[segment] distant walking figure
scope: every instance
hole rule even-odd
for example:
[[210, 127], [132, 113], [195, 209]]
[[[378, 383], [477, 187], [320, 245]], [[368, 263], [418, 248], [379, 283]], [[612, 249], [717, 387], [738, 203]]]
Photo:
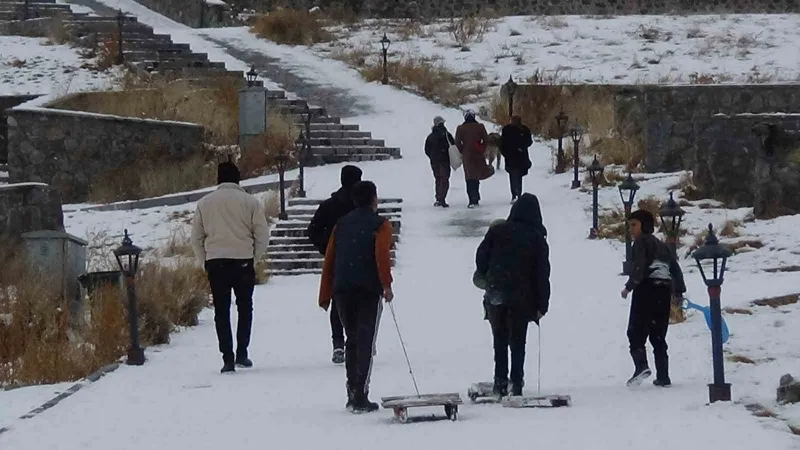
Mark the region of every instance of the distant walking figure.
[[477, 122], [474, 111], [469, 110], [464, 113], [464, 122], [457, 127], [455, 135], [456, 145], [462, 155], [464, 172], [469, 203], [467, 208], [473, 208], [479, 205], [480, 199], [480, 181], [491, 177], [494, 173], [494, 168], [487, 163], [485, 153], [487, 145], [488, 135], [484, 125]]
[[435, 182], [435, 201], [434, 206], [449, 207], [446, 201], [446, 197], [449, 190], [449, 179], [451, 172], [449, 149], [450, 145], [454, 144], [454, 137], [450, 134], [445, 125], [445, 120], [440, 116], [436, 116], [433, 120], [434, 124], [431, 132], [427, 137], [425, 143], [425, 154], [429, 158]]
[[[254, 264], [266, 251], [269, 238], [269, 230], [262, 204], [239, 186], [240, 176], [238, 169], [232, 162], [224, 162], [218, 165], [218, 189], [205, 196], [198, 202], [193, 221], [191, 241], [195, 256], [204, 266], [211, 288], [215, 312], [215, 323], [220, 351], [223, 357], [222, 373], [235, 371], [235, 364], [241, 367], [252, 367], [252, 362], [247, 355], [251, 335], [253, 303], [252, 298], [256, 280]], [[235, 293], [238, 313], [237, 348], [234, 355], [230, 317], [231, 301], [231, 290]]]

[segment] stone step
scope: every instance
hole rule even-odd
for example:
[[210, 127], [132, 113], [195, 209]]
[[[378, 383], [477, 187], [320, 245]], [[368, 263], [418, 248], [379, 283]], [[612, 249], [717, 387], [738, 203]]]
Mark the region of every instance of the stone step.
[[205, 62], [208, 61], [207, 54], [203, 53], [192, 53], [184, 49], [164, 50], [131, 50], [127, 49], [127, 46], [123, 45], [123, 52], [126, 58], [132, 61], [143, 61], [154, 60], [158, 61], [173, 60], [201, 61]]
[[316, 123], [312, 122], [311, 127], [312, 134], [315, 131], [359, 131], [359, 125], [355, 124], [328, 123]]
[[[307, 236], [303, 235], [299, 236], [270, 236], [269, 246], [284, 246], [305, 245], [309, 243]], [[400, 234], [393, 234], [393, 244], [400, 244]]]
[[[315, 250], [302, 252], [300, 251], [291, 251], [287, 252], [279, 251], [269, 251], [268, 260], [276, 261], [281, 260], [296, 260], [319, 261], [321, 264], [324, 260], [324, 256]], [[396, 250], [392, 250], [390, 253], [391, 258], [396, 258]]]
[[[329, 198], [320, 199], [306, 198], [296, 197], [288, 199], [287, 206], [317, 205], [318, 205]], [[404, 203], [402, 198], [380, 198], [378, 201], [379, 207], [388, 205], [400, 204]]]
[[311, 167], [318, 165], [331, 164], [362, 162], [387, 161], [393, 158], [390, 154], [352, 154], [350, 155], [340, 155], [318, 156], [313, 156], [309, 158], [310, 160], [308, 166]]
[[[279, 271], [286, 271], [309, 270], [315, 269], [321, 272], [323, 261], [305, 260], [269, 260], [268, 258], [267, 265], [268, 272], [272, 275], [277, 275]], [[391, 266], [396, 267], [396, 259], [391, 259]]]
[[290, 270], [272, 269], [268, 271], [270, 276], [288, 276], [311, 275], [320, 275], [323, 271], [320, 269], [302, 269]]
[[[73, 29], [79, 31], [109, 34], [114, 33], [114, 37], [118, 31], [118, 26], [116, 21], [110, 22], [106, 22], [66, 21], [65, 28]], [[153, 30], [150, 26], [134, 21], [126, 21], [123, 25], [123, 41], [129, 35], [132, 37], [148, 37], [153, 35]]]
[[[304, 106], [298, 105], [270, 105], [272, 109], [279, 110], [287, 114], [302, 118], [301, 122], [304, 121], [306, 112], [311, 112], [312, 117], [317, 116], [327, 116], [327, 113], [325, 109], [321, 107], [310, 107], [307, 111]], [[274, 100], [270, 100], [271, 103]]]
[[325, 146], [338, 147], [381, 147], [385, 146], [385, 142], [383, 139], [361, 138], [323, 138], [313, 137], [312, 133], [312, 137], [309, 141], [309, 145], [313, 147]]
[[[32, 10], [28, 12], [28, 19], [36, 19], [54, 17], [58, 15], [64, 13], [59, 10], [50, 9], [52, 10]], [[13, 21], [24, 20], [25, 16], [23, 12], [19, 11], [2, 11], [0, 7], [0, 20], [5, 21]]]
[[[306, 227], [302, 226], [288, 227], [286, 228], [277, 226], [271, 229], [271, 235], [275, 237], [299, 237], [307, 239], [306, 231]], [[400, 220], [395, 222], [392, 222], [392, 226], [395, 234], [400, 232], [401, 224]]]
[[[67, 12], [71, 12], [70, 6], [66, 4], [62, 4], [42, 2], [36, 1], [38, 2], [29, 2], [27, 5], [29, 12], [35, 11], [56, 10]], [[15, 1], [13, 2], [0, 2], [0, 11], [22, 11], [25, 7], [25, 2]]]
[[[117, 21], [116, 15], [112, 17], [106, 16], [87, 16], [79, 19], [71, 20], [65, 22], [65, 24], [77, 24], [79, 25], [97, 23], [112, 23], [116, 25]], [[123, 20], [127, 22], [138, 22], [138, 17], [131, 15], [125, 15]]]
[[[290, 215], [290, 220], [297, 221], [304, 224], [303, 226], [307, 226], [310, 222], [314, 214], [303, 215], [305, 214], [299, 214], [297, 215]], [[390, 220], [402, 220], [402, 213], [381, 213], [380, 216]], [[313, 205], [315, 208], [319, 205]]]
[[[287, 215], [290, 217], [297, 216], [305, 216], [312, 215], [316, 212], [317, 204], [307, 205], [295, 205], [289, 204], [286, 208]], [[377, 211], [378, 215], [391, 214], [398, 214], [402, 213], [402, 206], [395, 204], [382, 204], [380, 202]]]
[[312, 127], [311, 134], [312, 139], [324, 139], [337, 138], [370, 139], [372, 135], [371, 132], [365, 131], [353, 131], [349, 130], [345, 131], [333, 130], [314, 130]]
[[395, 148], [375, 145], [350, 145], [346, 146], [330, 145], [311, 145], [310, 148], [311, 154], [315, 156], [351, 155], [364, 155], [381, 154], [392, 155], [399, 154], [399, 148]]
[[175, 52], [179, 51], [187, 53], [192, 53], [191, 49], [189, 44], [181, 43], [172, 43], [164, 41], [152, 40], [123, 40], [123, 47], [127, 50], [143, 51], [147, 50], [152, 51], [164, 51]]
[[[286, 221], [280, 221], [276, 223], [272, 229], [273, 232], [277, 232], [280, 230], [299, 230], [303, 232], [304, 236], [308, 225], [308, 223], [306, 222], [290, 220]], [[400, 229], [401, 225], [401, 219], [390, 219], [390, 222], [396, 231]]]
[[[155, 34], [148, 32], [143, 32], [127, 31], [123, 30], [123, 42], [134, 41], [134, 42], [141, 41], [151, 41], [162, 42], [166, 44], [172, 44], [171, 35]], [[114, 32], [99, 33], [104, 35], [116, 37], [116, 30], [112, 31]]]
[[[55, 4], [57, 0], [37, 0], [37, 2], [35, 3], [42, 4]], [[13, 3], [19, 3], [19, 0], [0, 0], [0, 5], [4, 4]]]
[[[313, 124], [325, 124], [338, 125], [341, 119], [339, 117], [323, 116], [313, 116], [312, 119], [312, 125], [311, 129], [313, 130]], [[292, 114], [292, 116], [297, 123], [304, 123], [304, 117], [300, 114]]]
[[142, 63], [146, 69], [148, 68], [159, 71], [159, 72], [167, 70], [178, 70], [186, 68], [201, 69], [217, 69], [221, 71], [225, 71], [225, 66], [223, 62], [215, 62], [195, 60], [179, 59], [172, 60], [162, 60], [158, 61], [152, 60], [142, 61]]
[[268, 255], [274, 252], [317, 252], [317, 253], [321, 259], [323, 257], [312, 244], [308, 243], [300, 245], [270, 245], [268, 249]]
[[0, 172], [8, 172], [9, 168], [7, 163], [0, 163]]
[[214, 67], [199, 67], [163, 68], [156, 69], [154, 68], [149, 68], [142, 62], [137, 62], [137, 66], [152, 73], [156, 73], [173, 76], [186, 77], [209, 78], [216, 78], [230, 76], [238, 77], [240, 73], [243, 77], [243, 73], [238, 70], [239, 74], [229, 71], [224, 68]]

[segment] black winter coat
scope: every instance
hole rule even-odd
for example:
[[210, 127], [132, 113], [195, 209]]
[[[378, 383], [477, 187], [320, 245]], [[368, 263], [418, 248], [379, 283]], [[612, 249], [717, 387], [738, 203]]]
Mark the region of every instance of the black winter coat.
[[531, 132], [526, 126], [522, 125], [518, 126], [513, 124], [508, 124], [502, 128], [500, 151], [505, 161], [505, 168], [507, 172], [515, 171], [519, 171], [526, 176], [532, 164], [530, 159], [528, 149], [532, 144], [532, 137]]
[[520, 314], [527, 321], [537, 321], [537, 311], [543, 315], [549, 310], [550, 288], [549, 246], [546, 241], [547, 231], [542, 222], [542, 217], [538, 200], [534, 194], [524, 193], [514, 204], [506, 221], [490, 227], [476, 252], [476, 276], [485, 280], [486, 290], [484, 298], [484, 305], [506, 305], [511, 309], [513, 314]]
[[321, 203], [311, 220], [307, 229], [307, 235], [314, 246], [320, 253], [324, 255], [331, 235], [334, 227], [339, 219], [355, 209], [355, 205], [350, 196], [350, 191], [343, 187], [332, 193], [330, 198]]
[[432, 127], [432, 131], [427, 137], [425, 143], [425, 153], [429, 158], [432, 165], [450, 165], [449, 150], [449, 146], [455, 142], [453, 136], [447, 130], [443, 122]]
[[666, 244], [653, 235], [644, 233], [634, 241], [632, 251], [633, 266], [628, 280], [625, 286], [627, 290], [632, 291], [646, 279], [667, 281], [671, 283], [675, 294], [682, 294], [686, 292], [686, 288], [682, 271], [678, 262], [672, 254]]

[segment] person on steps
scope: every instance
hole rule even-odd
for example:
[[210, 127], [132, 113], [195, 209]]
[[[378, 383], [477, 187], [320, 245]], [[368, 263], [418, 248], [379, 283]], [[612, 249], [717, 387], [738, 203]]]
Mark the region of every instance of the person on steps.
[[[340, 181], [341, 187], [328, 198], [320, 204], [312, 218], [307, 229], [307, 235], [314, 247], [324, 256], [333, 229], [339, 219], [356, 208], [351, 197], [351, 191], [354, 185], [360, 181], [362, 176], [362, 169], [352, 165], [346, 165], [340, 171]], [[333, 347], [332, 362], [336, 364], [341, 364], [345, 363], [344, 338], [344, 331], [335, 304], [330, 309], [330, 319], [331, 335]]]
[[530, 129], [521, 123], [521, 116], [515, 115], [512, 118], [510, 123], [502, 128], [500, 151], [505, 161], [505, 169], [509, 176], [510, 187], [513, 203], [522, 193], [522, 182], [523, 178], [528, 172], [532, 165], [529, 155], [528, 149], [532, 144], [532, 137]]
[[[231, 162], [224, 162], [218, 165], [218, 188], [198, 201], [192, 225], [191, 243], [195, 256], [205, 268], [212, 293], [214, 309], [214, 318], [219, 347], [223, 360], [222, 373], [235, 372], [235, 365], [242, 367], [253, 367], [248, 355], [248, 349], [251, 336], [253, 305], [253, 294], [256, 281], [255, 264], [265, 253], [269, 242], [269, 230], [263, 206], [257, 199], [239, 186], [240, 174], [235, 164]], [[231, 290], [235, 294], [238, 317], [236, 338], [237, 347], [234, 355], [230, 320]]]
[[636, 386], [653, 373], [649, 368], [645, 345], [648, 337], [653, 348], [656, 370], [656, 378], [653, 383], [657, 386], [666, 387], [672, 385], [669, 375], [666, 337], [669, 323], [670, 306], [673, 290], [679, 298], [686, 291], [682, 271], [678, 262], [664, 243], [653, 235], [655, 223], [653, 215], [645, 210], [638, 210], [630, 214], [629, 222], [630, 232], [633, 239], [633, 267], [627, 283], [621, 293], [622, 298], [627, 298], [629, 293], [633, 293], [630, 310], [627, 332], [631, 356], [635, 367], [634, 374], [627, 382], [628, 386]]
[[484, 288], [484, 309], [492, 329], [494, 352], [494, 379], [493, 394], [499, 397], [508, 396], [508, 366], [509, 346], [511, 355], [511, 395], [520, 396], [524, 385], [524, 367], [527, 330], [529, 322], [533, 321], [538, 325], [541, 318], [548, 312], [550, 295], [550, 276], [549, 247], [546, 240], [547, 231], [543, 223], [538, 197], [524, 192], [514, 204], [507, 219], [491, 226], [476, 251], [476, 268], [473, 283]]
[[450, 134], [445, 125], [445, 120], [440, 116], [436, 116], [433, 120], [433, 125], [431, 133], [427, 137], [425, 143], [425, 153], [429, 158], [435, 182], [435, 201], [434, 206], [449, 207], [446, 202], [446, 198], [449, 188], [449, 178], [451, 173], [451, 169], [449, 151], [450, 145], [454, 144], [454, 137]]
[[347, 401], [346, 408], [353, 413], [370, 412], [378, 409], [378, 405], [368, 399], [373, 357], [373, 350], [382, 309], [381, 296], [387, 303], [393, 300], [391, 264], [390, 252], [393, 236], [393, 229], [391, 222], [377, 214], [378, 201], [376, 185], [368, 181], [361, 181], [352, 188], [352, 197], [357, 207], [338, 222], [331, 235], [325, 256], [319, 291], [319, 306], [327, 310], [333, 300], [336, 305], [346, 334], [345, 355]]
[[494, 173], [494, 169], [486, 162], [485, 150], [487, 146], [488, 136], [485, 126], [476, 120], [474, 111], [469, 110], [464, 113], [464, 122], [457, 127], [455, 135], [455, 143], [462, 156], [464, 172], [469, 203], [467, 208], [473, 208], [479, 205], [480, 199], [480, 181], [491, 177]]

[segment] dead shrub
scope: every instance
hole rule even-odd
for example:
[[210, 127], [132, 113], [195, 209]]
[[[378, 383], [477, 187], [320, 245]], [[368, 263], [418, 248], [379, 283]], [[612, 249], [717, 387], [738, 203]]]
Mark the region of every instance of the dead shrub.
[[[394, 57], [389, 60], [387, 67], [389, 83], [394, 86], [407, 90], [432, 101], [451, 107], [457, 107], [469, 102], [478, 92], [480, 88], [461, 86], [464, 82], [468, 81], [466, 76], [454, 73], [441, 63], [410, 55], [399, 57]], [[356, 55], [347, 55], [347, 51], [336, 56], [357, 69], [367, 82], [380, 81], [383, 76], [383, 71], [381, 59], [364, 57], [364, 52], [356, 51]]]
[[736, 363], [751, 364], [756, 364], [756, 361], [751, 358], [744, 355], [741, 355], [735, 354], [733, 355], [728, 355], [726, 359], [729, 361]]
[[768, 306], [773, 308], [777, 308], [781, 306], [784, 306], [797, 303], [800, 296], [800, 294], [788, 294], [790, 295], [785, 295], [768, 298], [761, 299], [750, 302], [753, 306]]
[[485, 15], [471, 14], [463, 17], [455, 18], [451, 18], [448, 26], [448, 30], [455, 43], [461, 47], [465, 47], [470, 43], [482, 41], [486, 33], [491, 26], [491, 19]]
[[669, 188], [672, 190], [678, 190], [681, 192], [683, 199], [690, 200], [699, 200], [700, 198], [699, 191], [693, 182], [692, 174], [688, 172], [682, 175], [678, 183]]
[[286, 169], [293, 167], [296, 150], [295, 141], [299, 134], [299, 129], [291, 116], [279, 110], [270, 110], [265, 132], [251, 140], [244, 148], [238, 164], [243, 177], [255, 177], [270, 173], [275, 170], [277, 161], [276, 156], [283, 151], [289, 156], [289, 164]]
[[718, 234], [722, 237], [727, 237], [731, 238], [740, 236], [738, 229], [741, 225], [741, 221], [732, 220], [728, 220], [719, 230]]
[[61, 13], [57, 13], [54, 17], [50, 18], [46, 26], [47, 43], [61, 45], [70, 42], [72, 38], [70, 31], [66, 28], [64, 23], [65, 15]]
[[656, 229], [658, 230], [660, 225], [659, 220], [659, 213], [662, 203], [660, 199], [654, 196], [650, 195], [641, 199], [637, 201], [637, 208], [648, 212], [653, 215], [656, 221]]
[[194, 257], [194, 253], [191, 244], [189, 232], [182, 225], [177, 227], [173, 228], [163, 248], [161, 248], [161, 254], [166, 257], [183, 256], [190, 257]]
[[563, 18], [558, 16], [538, 16], [535, 20], [542, 28], [549, 29], [559, 29], [568, 27], [569, 23]]
[[96, 59], [96, 65], [99, 70], [106, 70], [114, 66], [117, 60], [117, 54], [119, 50], [119, 42], [115, 35], [110, 35], [105, 37], [97, 43], [97, 48], [95, 49]]
[[729, 307], [725, 307], [722, 311], [728, 314], [733, 314], [752, 315], [753, 313], [752, 311], [746, 308]]
[[765, 245], [762, 241], [754, 239], [743, 239], [741, 240], [737, 240], [733, 242], [724, 242], [720, 244], [726, 247], [735, 254], [738, 254], [744, 252], [751, 251], [762, 248]]
[[159, 157], [149, 158], [140, 158], [131, 166], [110, 171], [95, 177], [90, 185], [89, 202], [96, 203], [110, 203], [127, 200], [135, 200], [194, 190], [213, 186], [216, 182], [216, 174], [215, 163], [206, 161], [203, 156], [196, 156], [184, 161], [165, 160]]
[[301, 9], [282, 8], [273, 10], [266, 14], [256, 15], [250, 28], [251, 32], [262, 38], [272, 41], [278, 44], [293, 45], [311, 45], [322, 42], [327, 42], [334, 39], [334, 35], [326, 29], [323, 20], [318, 14]]
[[621, 242], [624, 242], [626, 233], [627, 223], [623, 209], [619, 208], [611, 210], [605, 211], [598, 215], [598, 224], [597, 239], [615, 239]]

